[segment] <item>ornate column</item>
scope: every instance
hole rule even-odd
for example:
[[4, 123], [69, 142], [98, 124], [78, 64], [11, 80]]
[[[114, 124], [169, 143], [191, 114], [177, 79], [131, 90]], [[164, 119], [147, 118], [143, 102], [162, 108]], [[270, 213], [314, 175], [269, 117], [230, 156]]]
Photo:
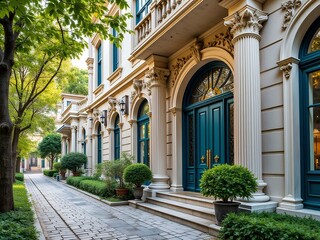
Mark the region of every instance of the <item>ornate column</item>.
[[92, 174], [92, 113], [88, 113], [87, 122], [86, 137], [85, 142], [86, 140], [86, 147], [87, 163], [88, 175], [91, 176]]
[[93, 68], [94, 58], [90, 57], [88, 57], [86, 61], [88, 69], [88, 106], [91, 102], [92, 104], [93, 98], [93, 82], [94, 84], [93, 77]]
[[249, 201], [258, 202], [268, 201], [270, 198], [262, 192], [263, 188], [267, 185], [262, 179], [262, 158], [261, 135], [261, 104], [260, 73], [259, 45], [260, 37], [259, 32], [262, 27], [261, 23], [267, 20], [267, 14], [246, 4], [244, 7], [225, 19], [225, 25], [231, 28], [231, 34], [233, 35], [234, 53], [234, 80], [235, 128], [235, 163], [246, 167], [253, 172], [257, 178], [258, 186], [258, 192], [254, 193], [253, 198]]
[[77, 126], [73, 125], [71, 125], [71, 152], [76, 152], [76, 143], [77, 145], [76, 134]]
[[66, 153], [66, 139], [67, 137], [66, 136], [62, 136], [62, 142], [61, 149], [62, 147], [61, 151], [62, 149], [61, 153], [61, 157], [63, 157]]
[[169, 189], [170, 187], [168, 183], [169, 178], [166, 173], [167, 168], [166, 163], [166, 96], [166, 80], [169, 75], [169, 70], [160, 68], [153, 67], [146, 75], [146, 85], [151, 94], [151, 104], [152, 118], [150, 115], [151, 125], [151, 167], [153, 174], [153, 178], [152, 182], [149, 187], [150, 189], [159, 190]]

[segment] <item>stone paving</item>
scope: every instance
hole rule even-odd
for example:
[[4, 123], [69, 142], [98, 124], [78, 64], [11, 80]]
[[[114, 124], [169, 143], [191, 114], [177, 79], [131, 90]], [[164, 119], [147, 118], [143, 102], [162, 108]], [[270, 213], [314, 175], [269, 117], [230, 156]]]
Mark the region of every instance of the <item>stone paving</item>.
[[137, 240], [180, 239], [190, 240], [194, 239], [205, 240], [214, 239], [212, 236], [166, 219], [128, 206], [122, 206], [112, 207], [106, 204], [68, 187], [62, 183], [53, 180], [40, 174], [25, 174], [25, 180], [27, 189], [31, 196], [45, 239], [55, 240], [62, 239], [77, 239], [90, 240], [88, 239]]

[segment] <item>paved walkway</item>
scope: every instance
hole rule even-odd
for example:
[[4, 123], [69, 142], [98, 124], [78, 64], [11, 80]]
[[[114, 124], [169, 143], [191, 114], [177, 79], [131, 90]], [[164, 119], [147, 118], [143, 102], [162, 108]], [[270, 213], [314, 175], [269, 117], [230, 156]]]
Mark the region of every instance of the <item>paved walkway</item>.
[[46, 177], [41, 174], [25, 174], [25, 180], [28, 191], [31, 195], [38, 218], [46, 239], [54, 240], [63, 239], [68, 239], [72, 240], [81, 239], [102, 239], [123, 240], [127, 239], [134, 240], [142, 239], [149, 240], [167, 239], [204, 240], [213, 239], [213, 237], [204, 233], [174, 222], [128, 206], [122, 206], [112, 207], [66, 186], [62, 182], [57, 182]]

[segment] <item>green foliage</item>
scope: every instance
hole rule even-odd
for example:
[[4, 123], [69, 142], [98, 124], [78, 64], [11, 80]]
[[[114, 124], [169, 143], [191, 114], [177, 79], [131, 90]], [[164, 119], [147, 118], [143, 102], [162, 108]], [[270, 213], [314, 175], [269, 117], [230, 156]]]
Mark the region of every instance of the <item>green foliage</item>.
[[47, 170], [47, 169], [43, 171], [43, 174], [50, 177], [53, 177], [54, 174], [59, 172], [56, 170]]
[[80, 184], [81, 181], [84, 180], [88, 179], [92, 179], [92, 177], [84, 176], [77, 176], [73, 177], [68, 177], [67, 180], [67, 184], [74, 186], [78, 188], [79, 188]]
[[61, 162], [55, 162], [53, 165], [53, 167], [55, 170], [60, 171], [61, 167]]
[[95, 166], [95, 170], [93, 174], [93, 178], [98, 179], [101, 177], [102, 173], [103, 164], [101, 163], [100, 163]]
[[82, 153], [78, 153], [72, 152], [73, 153], [69, 153], [63, 156], [61, 160], [61, 166], [62, 168], [71, 170], [74, 173], [76, 173], [78, 169], [80, 169], [87, 161], [87, 157], [86, 155]]
[[63, 86], [63, 90], [61, 90], [65, 93], [75, 94], [86, 95], [88, 94], [88, 74], [86, 70], [83, 70], [76, 67], [72, 67], [64, 76], [66, 84]]
[[15, 179], [19, 181], [24, 182], [24, 174], [22, 173], [16, 173], [15, 175]]
[[243, 214], [229, 214], [222, 224], [222, 228], [219, 235], [219, 239], [226, 240], [245, 240], [249, 239], [254, 240], [272, 240], [276, 239], [281, 240], [291, 240], [295, 239], [300, 240], [320, 240], [320, 227], [319, 229], [320, 222], [312, 219], [294, 217], [292, 216], [273, 213], [257, 213], [247, 214], [241, 213]]
[[111, 161], [107, 161], [103, 163], [102, 171], [104, 174], [106, 176], [112, 179], [119, 179], [119, 188], [125, 188], [125, 186], [123, 176], [125, 168], [131, 164], [134, 157], [124, 152], [123, 152], [120, 159]]
[[202, 176], [200, 183], [201, 193], [205, 196], [212, 196], [216, 199], [218, 198], [223, 200], [225, 203], [229, 200], [233, 201], [237, 197], [246, 198], [250, 198], [252, 193], [256, 191], [257, 187], [257, 183], [255, 178], [253, 174], [246, 168], [238, 165], [234, 165], [222, 164], [223, 165], [218, 165], [211, 169], [205, 171]]
[[30, 202], [28, 201], [27, 192], [22, 182], [18, 181], [13, 185], [15, 210], [5, 213], [0, 213], [0, 240], [6, 240], [11, 239], [24, 240], [22, 239], [34, 240], [38, 239], [37, 233], [34, 224], [34, 218]]
[[149, 167], [142, 163], [134, 163], [136, 164], [132, 164], [125, 168], [124, 173], [124, 180], [129, 183], [132, 183], [137, 186], [135, 187], [140, 187], [142, 184], [144, 182], [152, 179], [152, 173]]
[[41, 157], [44, 158], [48, 157], [50, 161], [50, 169], [53, 169], [53, 162], [58, 156], [61, 152], [61, 136], [60, 134], [52, 133], [54, 134], [49, 134], [40, 142], [38, 146], [38, 150], [40, 154]]

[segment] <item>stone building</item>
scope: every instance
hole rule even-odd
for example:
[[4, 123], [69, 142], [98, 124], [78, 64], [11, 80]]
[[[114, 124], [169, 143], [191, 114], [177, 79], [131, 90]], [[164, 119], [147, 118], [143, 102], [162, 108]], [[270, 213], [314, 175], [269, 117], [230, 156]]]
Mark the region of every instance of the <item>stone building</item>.
[[[86, 153], [88, 157], [88, 174], [92, 173], [98, 163], [119, 158], [120, 152], [128, 152], [135, 156], [137, 161], [147, 164], [152, 169], [154, 177], [149, 189], [195, 192], [199, 191], [199, 179], [203, 170], [222, 163], [240, 164], [249, 168], [258, 179], [259, 190], [246, 206], [250, 209], [275, 209], [279, 212], [319, 215], [320, 207], [320, 56], [320, 1], [316, 0], [134, 0], [129, 2], [133, 18], [127, 23], [136, 34], [125, 36], [121, 49], [107, 41], [102, 41], [98, 33], [90, 39], [87, 62], [89, 75], [89, 96], [64, 96], [64, 102], [69, 104], [62, 112], [63, 125], [59, 130], [63, 135], [63, 152], [78, 151]], [[114, 5], [109, 5], [109, 14], [115, 15], [123, 13]], [[110, 34], [118, 34], [110, 28]]]

